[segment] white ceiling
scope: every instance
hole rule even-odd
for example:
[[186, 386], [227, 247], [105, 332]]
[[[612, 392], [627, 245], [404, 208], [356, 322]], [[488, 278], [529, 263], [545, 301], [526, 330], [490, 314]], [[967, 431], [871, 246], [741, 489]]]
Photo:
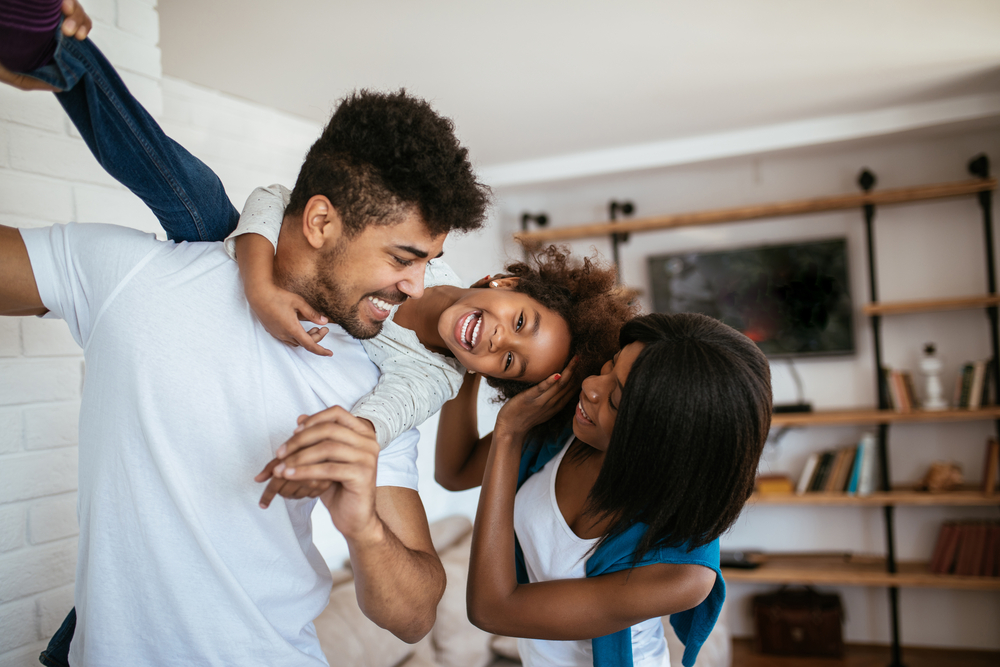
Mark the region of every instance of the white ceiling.
[[355, 88], [395, 89], [401, 86], [432, 101], [439, 111], [452, 118], [478, 165], [490, 166], [593, 151], [687, 141], [694, 137], [735, 137], [766, 127], [802, 127], [801, 122], [833, 118], [871, 119], [884, 110], [964, 108], [952, 121], [978, 104], [982, 115], [1000, 115], [1000, 0], [710, 0], [668, 1], [508, 0], [492, 3], [469, 0], [373, 0], [365, 2], [334, 0], [159, 0], [163, 73], [324, 123], [338, 98]]

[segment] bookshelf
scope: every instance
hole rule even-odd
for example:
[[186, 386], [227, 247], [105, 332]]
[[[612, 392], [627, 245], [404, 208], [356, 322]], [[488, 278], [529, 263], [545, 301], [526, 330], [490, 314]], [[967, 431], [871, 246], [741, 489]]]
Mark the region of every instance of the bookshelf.
[[1000, 494], [984, 494], [981, 490], [968, 488], [944, 493], [932, 493], [910, 489], [896, 489], [876, 492], [865, 496], [850, 495], [843, 493], [811, 492], [800, 494], [753, 494], [747, 504], [752, 505], [806, 505], [829, 506], [951, 506], [959, 507], [986, 506], [1000, 506]]
[[[875, 177], [865, 169], [857, 179], [862, 192], [828, 197], [615, 221], [518, 233], [515, 237], [530, 248], [554, 241], [609, 236], [617, 263], [617, 244], [629, 233], [758, 220], [860, 208], [865, 226], [870, 302], [862, 307], [862, 314], [868, 318], [872, 333], [877, 405], [815, 412], [774, 414], [772, 428], [854, 425], [877, 426], [876, 454], [880, 470], [879, 491], [864, 497], [833, 493], [819, 493], [755, 496], [749, 502], [761, 505], [844, 506], [882, 508], [887, 553], [877, 556], [858, 556], [802, 554], [767, 554], [758, 568], [750, 570], [724, 568], [724, 576], [730, 582], [841, 585], [885, 587], [888, 591], [891, 641], [891, 667], [901, 667], [898, 590], [904, 587], [916, 587], [1000, 591], [1000, 578], [931, 574], [927, 562], [901, 562], [896, 560], [894, 511], [897, 506], [929, 507], [938, 506], [967, 507], [1000, 505], [1000, 497], [966, 489], [938, 495], [890, 487], [889, 428], [897, 424], [941, 423], [992, 420], [1000, 433], [1000, 405], [975, 410], [961, 409], [901, 412], [892, 411], [886, 387], [879, 377], [882, 366], [882, 318], [949, 311], [984, 308], [989, 320], [992, 357], [1000, 361], [1000, 334], [997, 327], [1000, 296], [997, 291], [992, 216], [992, 193], [998, 182], [989, 175], [989, 160], [984, 154], [968, 162], [971, 180], [874, 191]], [[982, 212], [984, 253], [986, 262], [986, 293], [943, 298], [887, 302], [879, 301], [874, 226], [877, 207], [954, 197], [977, 197]], [[1000, 396], [1000, 373], [993, 373], [995, 388]]]
[[1000, 406], [991, 406], [974, 410], [962, 409], [954, 409], [938, 411], [915, 410], [910, 412], [899, 412], [889, 409], [878, 409], [864, 408], [844, 410], [818, 411], [806, 413], [793, 413], [775, 414], [772, 418], [772, 427], [847, 425], [885, 425], [899, 423], [971, 421], [1000, 419]]
[[881, 556], [849, 554], [763, 554], [756, 558], [759, 566], [753, 569], [723, 568], [723, 575], [727, 582], [786, 584], [857, 586], [874, 586], [894, 588], [936, 588], [983, 591], [1000, 591], [1000, 578], [933, 574], [928, 571], [928, 563], [924, 561], [901, 561], [895, 563], [895, 572], [888, 572], [886, 558]]

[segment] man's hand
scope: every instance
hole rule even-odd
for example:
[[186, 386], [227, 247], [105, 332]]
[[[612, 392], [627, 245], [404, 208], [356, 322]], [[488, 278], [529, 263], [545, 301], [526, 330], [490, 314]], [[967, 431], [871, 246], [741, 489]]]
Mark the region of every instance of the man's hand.
[[375, 510], [375, 478], [379, 449], [370, 422], [353, 416], [338, 405], [301, 420], [295, 434], [277, 450], [278, 463], [272, 461], [257, 478], [261, 482], [269, 474], [275, 478], [298, 482], [323, 482], [331, 484], [320, 497], [330, 513], [335, 526], [348, 539], [360, 540], [380, 534], [382, 527]]

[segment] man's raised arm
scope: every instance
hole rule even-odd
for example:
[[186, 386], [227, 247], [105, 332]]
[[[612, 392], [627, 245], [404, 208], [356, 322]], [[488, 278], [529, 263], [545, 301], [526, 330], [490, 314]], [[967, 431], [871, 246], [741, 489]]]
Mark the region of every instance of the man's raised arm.
[[0, 225], [0, 315], [15, 316], [41, 315], [47, 312], [42, 302], [35, 280], [26, 247], [18, 229]]
[[413, 489], [390, 486], [376, 487], [376, 471], [380, 449], [367, 424], [340, 407], [333, 407], [311, 416], [302, 423], [297, 433], [278, 449], [279, 465], [271, 464], [256, 480], [262, 481], [271, 475], [293, 481], [323, 480], [334, 484], [319, 497], [329, 511], [334, 524], [348, 542], [359, 607], [370, 620], [411, 644], [418, 641], [430, 631], [436, 619], [436, 609], [445, 589], [445, 572], [432, 542], [424, 508], [417, 492]]

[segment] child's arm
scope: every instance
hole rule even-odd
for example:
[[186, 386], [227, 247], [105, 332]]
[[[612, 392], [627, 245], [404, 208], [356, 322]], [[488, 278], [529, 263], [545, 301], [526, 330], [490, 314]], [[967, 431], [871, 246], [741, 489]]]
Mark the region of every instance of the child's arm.
[[478, 429], [478, 390], [480, 382], [480, 374], [467, 375], [457, 396], [442, 406], [438, 427], [435, 452], [435, 480], [442, 486], [452, 492], [481, 486], [493, 435], [492, 431], [480, 439]]
[[524, 437], [531, 428], [559, 410], [573, 385], [567, 371], [561, 380], [554, 376], [512, 399], [500, 411], [488, 459], [474, 529], [467, 595], [469, 619], [477, 626], [489, 632], [509, 636], [556, 640], [578, 640], [599, 637], [616, 632], [647, 619], [678, 612], [697, 606], [707, 597], [715, 583], [715, 572], [699, 565], [655, 564], [589, 578], [518, 584], [514, 560], [515, 542], [513, 523], [514, 499]]
[[316, 311], [300, 296], [276, 286], [273, 277], [274, 254], [289, 194], [287, 189], [279, 185], [273, 185], [267, 188], [256, 188], [248, 199], [236, 229], [225, 241], [226, 251], [237, 260], [248, 302], [265, 329], [274, 337], [292, 346], [300, 345], [312, 353], [323, 356], [331, 356], [332, 352], [316, 344], [329, 331], [325, 327], [307, 332], [299, 321], [305, 319], [321, 326], [329, 321]]
[[359, 400], [350, 411], [353, 415], [373, 424], [376, 439], [382, 449], [404, 432], [423, 422], [459, 393], [465, 373], [417, 343], [415, 348], [403, 335], [397, 340], [393, 333], [402, 331], [399, 327], [387, 325], [376, 338], [361, 342], [370, 358], [379, 368], [381, 373], [378, 383], [373, 390]]

